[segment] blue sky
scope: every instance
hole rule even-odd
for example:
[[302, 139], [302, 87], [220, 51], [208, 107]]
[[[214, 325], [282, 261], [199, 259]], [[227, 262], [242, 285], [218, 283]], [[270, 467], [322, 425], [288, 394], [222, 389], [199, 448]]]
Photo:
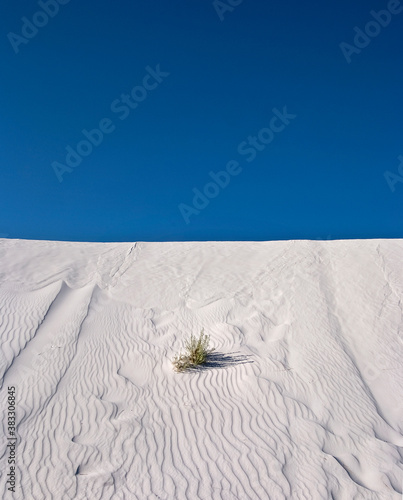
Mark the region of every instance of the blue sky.
[[[402, 36], [403, 6], [394, 1], [267, 2], [254, 0], [186, 1], [129, 0], [88, 2], [75, 0], [3, 1], [0, 10], [1, 43], [0, 116], [0, 234], [13, 238], [88, 241], [273, 240], [288, 239], [403, 238]], [[211, 177], [221, 171], [221, 186]], [[383, 11], [377, 22], [373, 13]]]

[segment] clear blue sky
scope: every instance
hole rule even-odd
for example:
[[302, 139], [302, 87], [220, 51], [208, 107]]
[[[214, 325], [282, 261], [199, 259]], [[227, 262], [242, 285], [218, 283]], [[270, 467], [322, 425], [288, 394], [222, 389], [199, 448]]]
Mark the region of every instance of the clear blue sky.
[[[232, 0], [217, 2], [201, 0], [129, 0], [109, 1], [61, 0], [27, 1], [3, 0], [0, 9], [1, 42], [0, 117], [0, 234], [15, 238], [88, 241], [245, 240], [373, 238], [403, 238], [403, 178], [399, 173], [399, 156], [403, 154], [403, 55], [402, 46], [403, 2], [331, 0], [327, 2]], [[103, 136], [94, 131], [91, 145], [82, 132], [101, 128]], [[221, 188], [209, 173], [230, 170], [221, 177]], [[377, 22], [370, 12], [390, 9]], [[82, 157], [67, 154], [68, 145], [77, 152], [78, 144]], [[196, 197], [194, 189], [207, 193], [211, 198]], [[396, 176], [386, 181], [385, 170]], [[365, 33], [357, 36], [356, 27]]]

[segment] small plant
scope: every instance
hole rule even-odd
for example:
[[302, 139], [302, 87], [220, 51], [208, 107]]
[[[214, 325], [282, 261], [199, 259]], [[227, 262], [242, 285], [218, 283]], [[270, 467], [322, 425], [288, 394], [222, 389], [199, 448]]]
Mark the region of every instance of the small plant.
[[180, 372], [184, 371], [190, 367], [203, 364], [206, 360], [209, 353], [210, 353], [215, 349], [208, 349], [210, 340], [210, 336], [205, 334], [203, 328], [198, 339], [192, 333], [189, 340], [185, 342], [186, 354], [181, 353], [174, 358], [172, 362], [175, 371]]

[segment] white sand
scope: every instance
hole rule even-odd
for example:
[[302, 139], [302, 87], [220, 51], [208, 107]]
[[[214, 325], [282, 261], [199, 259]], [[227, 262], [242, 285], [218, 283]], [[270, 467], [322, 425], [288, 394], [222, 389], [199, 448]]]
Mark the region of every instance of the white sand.
[[[251, 242], [227, 242], [107, 244], [0, 240], [1, 422], [0, 497], [25, 500], [106, 499], [308, 499], [401, 499], [403, 462], [403, 240]], [[171, 360], [191, 333], [198, 334], [203, 326], [216, 350], [205, 369], [181, 374], [173, 372]], [[7, 491], [6, 408], [7, 386], [16, 386], [18, 434], [16, 494]]]

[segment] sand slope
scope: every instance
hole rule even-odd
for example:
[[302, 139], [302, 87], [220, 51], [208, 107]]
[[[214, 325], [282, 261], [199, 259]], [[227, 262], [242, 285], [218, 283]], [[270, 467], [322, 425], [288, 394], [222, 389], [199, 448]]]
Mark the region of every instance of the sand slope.
[[[344, 499], [401, 499], [403, 478], [403, 240], [334, 241], [153, 243], [96, 244], [0, 240], [0, 328], [1, 412], [0, 497], [31, 500], [104, 499]], [[198, 334], [203, 326], [210, 335], [215, 352], [204, 369], [182, 374], [173, 373], [170, 361], [191, 332]], [[16, 494], [7, 493], [6, 408], [7, 386], [16, 386], [18, 433]]]

